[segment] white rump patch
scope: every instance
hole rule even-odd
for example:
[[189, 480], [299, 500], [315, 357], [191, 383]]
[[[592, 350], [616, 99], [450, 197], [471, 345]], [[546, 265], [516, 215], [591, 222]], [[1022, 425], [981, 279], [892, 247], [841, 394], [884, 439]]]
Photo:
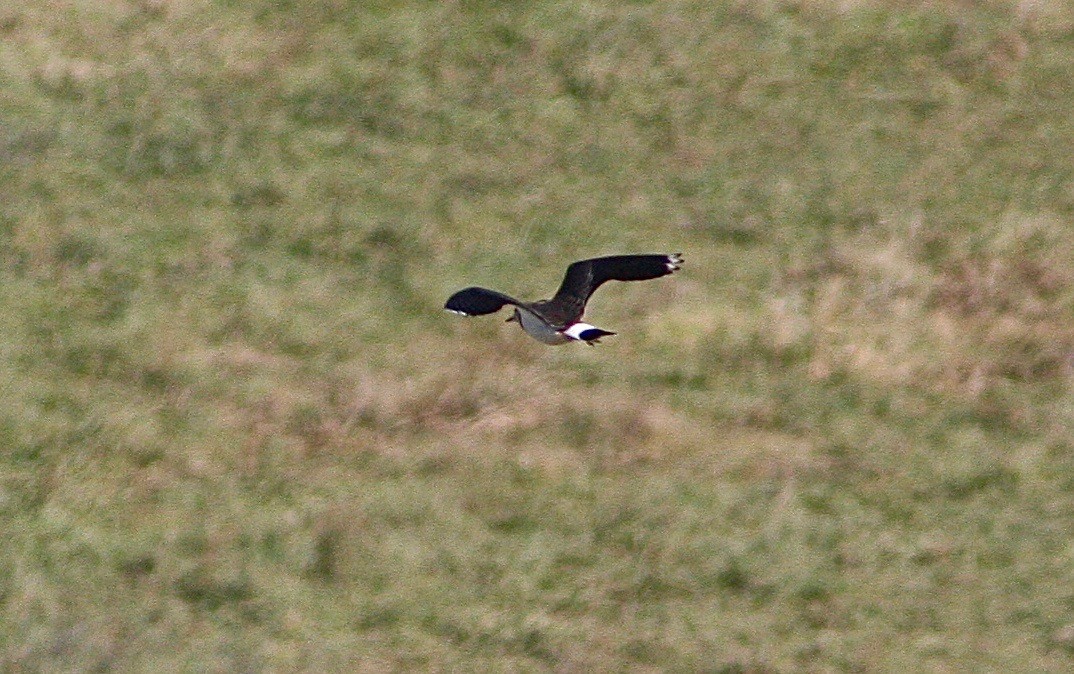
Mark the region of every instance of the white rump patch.
[[569, 337], [576, 340], [582, 341], [581, 334], [588, 330], [597, 329], [596, 326], [580, 322], [572, 325], [563, 331], [563, 334], [565, 334]]
[[682, 254], [677, 253], [668, 256], [668, 260], [665, 264], [669, 272], [673, 272], [679, 269], [683, 262]]
[[445, 311], [463, 316], [470, 317], [472, 315], [462, 311], [451, 309], [445, 309]]

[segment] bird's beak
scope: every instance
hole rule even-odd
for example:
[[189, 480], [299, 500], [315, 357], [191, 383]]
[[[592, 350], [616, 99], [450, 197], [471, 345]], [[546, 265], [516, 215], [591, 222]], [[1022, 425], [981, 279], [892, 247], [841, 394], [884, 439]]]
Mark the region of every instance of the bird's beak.
[[517, 320], [516, 315], [512, 314], [510, 317], [505, 320], [505, 322], [513, 322]]

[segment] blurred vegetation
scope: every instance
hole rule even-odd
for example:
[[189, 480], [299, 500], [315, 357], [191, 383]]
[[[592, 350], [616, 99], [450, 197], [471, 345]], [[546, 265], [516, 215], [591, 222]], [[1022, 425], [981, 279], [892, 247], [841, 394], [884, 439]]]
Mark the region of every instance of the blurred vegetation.
[[[6, 4], [0, 11], [0, 524], [0, 658], [8, 671], [1071, 671], [1074, 655], [1074, 8], [1062, 0], [933, 2], [778, 0], [649, 3], [138, 0]], [[602, 288], [588, 316], [619, 335], [597, 348], [546, 348], [496, 319], [463, 320], [439, 311], [449, 292], [475, 282], [533, 299], [549, 294], [570, 260], [601, 253], [684, 251], [688, 266], [672, 279]]]

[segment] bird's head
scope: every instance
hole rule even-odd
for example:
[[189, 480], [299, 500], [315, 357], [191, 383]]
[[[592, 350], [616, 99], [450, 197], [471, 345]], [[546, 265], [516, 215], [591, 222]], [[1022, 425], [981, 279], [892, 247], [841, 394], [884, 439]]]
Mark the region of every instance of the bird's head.
[[521, 323], [519, 310], [515, 307], [511, 316], [507, 318], [505, 322], [517, 322]]

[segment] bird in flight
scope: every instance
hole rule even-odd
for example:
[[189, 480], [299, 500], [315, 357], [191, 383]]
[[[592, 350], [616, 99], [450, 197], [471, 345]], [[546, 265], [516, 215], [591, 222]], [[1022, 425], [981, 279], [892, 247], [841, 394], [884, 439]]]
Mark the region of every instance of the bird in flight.
[[573, 262], [568, 268], [559, 289], [551, 299], [532, 302], [523, 302], [499, 292], [479, 287], [468, 287], [453, 294], [446, 302], [444, 309], [465, 316], [487, 315], [496, 312], [506, 305], [513, 305], [514, 312], [507, 322], [518, 322], [526, 333], [545, 344], [558, 345], [578, 340], [594, 346], [603, 337], [616, 334], [581, 321], [587, 302], [592, 294], [604, 283], [611, 280], [624, 281], [637, 281], [658, 278], [676, 272], [684, 262], [681, 254], [645, 254], [608, 256]]

